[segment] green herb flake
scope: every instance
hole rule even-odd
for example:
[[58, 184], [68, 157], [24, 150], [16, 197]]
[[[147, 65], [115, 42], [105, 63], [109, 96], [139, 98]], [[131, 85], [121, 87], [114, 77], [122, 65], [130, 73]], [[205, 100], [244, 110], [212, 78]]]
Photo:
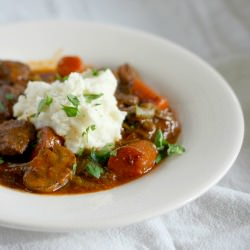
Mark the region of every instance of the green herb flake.
[[105, 163], [108, 159], [111, 156], [115, 156], [116, 154], [116, 150], [114, 149], [115, 145], [112, 143], [108, 143], [110, 144], [107, 144], [103, 147], [99, 149], [95, 150], [92, 150], [90, 154], [90, 158], [94, 161], [101, 163]]
[[166, 145], [167, 145], [167, 141], [165, 140], [163, 132], [159, 129], [160, 130], [157, 130], [154, 141], [155, 147], [156, 145], [157, 150], [163, 150]]
[[155, 161], [156, 164], [159, 164], [163, 159], [167, 157], [167, 151], [166, 150], [162, 150], [160, 151], [159, 151]]
[[87, 172], [87, 173], [96, 178], [99, 179], [104, 172], [104, 170], [98, 163], [91, 161], [90, 161], [86, 164], [85, 168]]
[[80, 103], [80, 102], [78, 98], [78, 97], [71, 94], [70, 94], [68, 95], [67, 96], [68, 100], [72, 103], [74, 107], [78, 107]]
[[63, 106], [63, 111], [65, 112], [68, 117], [76, 117], [79, 111], [78, 112], [78, 107], [74, 107], [68, 106], [63, 105], [62, 108]]
[[76, 154], [79, 158], [80, 157], [82, 156], [84, 152], [84, 148], [82, 147], [80, 147]]
[[11, 93], [7, 93], [5, 96], [6, 99], [10, 101], [14, 99], [14, 95]]
[[1, 156], [0, 158], [0, 164], [3, 164], [4, 162], [3, 158]]
[[82, 136], [86, 135], [87, 134], [91, 131], [94, 131], [96, 128], [97, 127], [93, 124], [89, 126], [83, 131]]
[[86, 137], [86, 141], [88, 141], [88, 135], [90, 131], [94, 131], [96, 129], [96, 125], [94, 124], [93, 124], [89, 126], [82, 132], [82, 136], [85, 136]]
[[111, 151], [110, 150], [109, 156], [116, 156], [117, 154], [117, 150], [115, 149]]
[[176, 155], [180, 155], [184, 153], [185, 151], [185, 149], [182, 145], [178, 144], [168, 144], [168, 147], [167, 152], [169, 156]]
[[75, 176], [77, 168], [77, 163], [74, 163], [72, 166], [72, 171]]
[[159, 153], [156, 158], [155, 161], [156, 164], [160, 163], [162, 160], [162, 155]]
[[37, 111], [39, 116], [40, 113], [45, 111], [46, 109], [47, 108], [52, 104], [53, 100], [54, 99], [50, 96], [47, 96], [39, 102], [38, 106], [38, 110]]
[[101, 97], [102, 95], [103, 97], [103, 93], [99, 93], [101, 94], [83, 94], [84, 97], [86, 102], [89, 103], [93, 102], [92, 101], [97, 99]]
[[0, 112], [4, 112], [6, 109], [5, 105], [0, 101]]
[[82, 133], [82, 136], [87, 135], [90, 131], [94, 131], [96, 128], [95, 124], [93, 124], [89, 125]]
[[92, 69], [92, 75], [94, 76], [98, 76], [99, 75], [99, 71], [96, 69]]
[[56, 80], [60, 80], [58, 81], [63, 82], [67, 80], [68, 80], [69, 76], [67, 76], [63, 77], [58, 74], [56, 74]]
[[158, 151], [158, 154], [156, 160], [156, 164], [157, 164], [163, 159], [168, 156], [179, 155], [183, 154], [185, 152], [185, 148], [182, 145], [178, 144], [172, 144], [167, 141], [164, 137], [163, 131], [159, 130], [156, 132], [154, 143]]

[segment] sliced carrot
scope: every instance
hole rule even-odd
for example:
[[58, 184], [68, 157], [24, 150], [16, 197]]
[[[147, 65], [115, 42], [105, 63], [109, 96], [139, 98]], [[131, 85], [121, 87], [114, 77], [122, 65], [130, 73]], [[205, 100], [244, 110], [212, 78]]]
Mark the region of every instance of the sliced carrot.
[[155, 160], [157, 155], [157, 151], [153, 143], [149, 141], [145, 140], [139, 140], [141, 141], [134, 142], [124, 146], [117, 150], [116, 156], [110, 157], [108, 163], [108, 168], [112, 170], [117, 176], [121, 178], [134, 177], [139, 176], [147, 172], [152, 169], [155, 164]]
[[160, 109], [164, 109], [168, 108], [169, 104], [167, 99], [161, 96], [153, 90], [144, 82], [141, 79], [137, 78], [133, 80], [132, 89], [133, 93], [142, 99], [149, 100], [156, 104], [156, 106]]
[[85, 68], [84, 64], [81, 58], [77, 56], [65, 56], [60, 59], [57, 66], [57, 70], [60, 75], [60, 76], [64, 77], [69, 75], [70, 73], [75, 72], [83, 72]]

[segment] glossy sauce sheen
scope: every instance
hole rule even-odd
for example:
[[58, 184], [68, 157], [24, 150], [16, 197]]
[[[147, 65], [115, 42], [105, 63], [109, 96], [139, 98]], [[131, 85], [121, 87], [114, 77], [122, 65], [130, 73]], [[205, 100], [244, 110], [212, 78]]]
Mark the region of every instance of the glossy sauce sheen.
[[[56, 186], [51, 186], [47, 189], [40, 189], [36, 181], [37, 175], [40, 175], [34, 167], [35, 172], [32, 173], [32, 166], [44, 161], [44, 155], [50, 155], [51, 161], [44, 163], [49, 165], [58, 161], [55, 157], [58, 152], [64, 152], [63, 139], [56, 135], [49, 128], [45, 128], [42, 132], [35, 132], [39, 134], [38, 145], [33, 146], [33, 140], [29, 143], [25, 152], [14, 157], [8, 156], [4, 156], [4, 163], [0, 164], [0, 183], [5, 186], [12, 188], [29, 192], [52, 194], [69, 194], [95, 192], [112, 188], [138, 178], [151, 171], [157, 165], [155, 162], [158, 152], [153, 143], [155, 139], [156, 131], [160, 129], [163, 133], [165, 138], [171, 143], [175, 143], [180, 132], [180, 126], [169, 106], [167, 100], [160, 97], [155, 98], [148, 87], [142, 88], [140, 83], [139, 88], [143, 91], [138, 93], [137, 85], [132, 84], [135, 79], [140, 79], [137, 72], [130, 66], [126, 64], [119, 67], [115, 72], [119, 83], [117, 88], [116, 95], [118, 106], [121, 110], [129, 112], [123, 124], [122, 139], [116, 143], [116, 155], [111, 156], [100, 165], [105, 170], [98, 179], [86, 172], [86, 164], [88, 161], [90, 152], [85, 152], [81, 157], [70, 154], [73, 163], [77, 163], [76, 173], [72, 174], [68, 168], [61, 170], [67, 173], [68, 182], [62, 178], [66, 182], [60, 184], [61, 178]], [[29, 80], [43, 80], [49, 82], [53, 82], [56, 78], [57, 71], [41, 71], [29, 72]], [[139, 104], [142, 109], [150, 110], [151, 106], [158, 106], [153, 117], [137, 117], [135, 109]], [[53, 179], [59, 178], [57, 173], [49, 168], [47, 169], [42, 169], [43, 175]], [[1, 80], [1, 62], [0, 65], [0, 94], [4, 92], [10, 78]], [[12, 114], [8, 114], [3, 120], [13, 119]], [[24, 67], [24, 78], [27, 77], [27, 71]], [[16, 102], [19, 91], [12, 102]], [[80, 63], [81, 71], [83, 70], [83, 65]], [[14, 86], [18, 89], [18, 85], [14, 82]], [[29, 181], [28, 185], [25, 180]], [[69, 179], [68, 175], [72, 175]], [[47, 148], [52, 148], [51, 151]], [[7, 100], [0, 100], [3, 102]]]

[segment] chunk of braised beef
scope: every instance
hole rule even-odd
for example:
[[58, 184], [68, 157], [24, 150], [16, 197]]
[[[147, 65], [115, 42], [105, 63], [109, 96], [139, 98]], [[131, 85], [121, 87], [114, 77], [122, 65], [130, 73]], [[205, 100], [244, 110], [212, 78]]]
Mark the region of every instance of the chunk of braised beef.
[[128, 64], [124, 64], [122, 65], [118, 68], [117, 73], [119, 79], [122, 84], [130, 84], [132, 83], [134, 79], [138, 78], [138, 74], [134, 68]]
[[27, 121], [21, 120], [9, 120], [0, 124], [0, 155], [5, 156], [11, 156], [23, 154], [28, 147], [29, 143], [34, 140], [36, 131], [34, 125], [31, 123]]
[[24, 89], [24, 86], [20, 85], [13, 85], [15, 86], [7, 85], [3, 85], [1, 86], [0, 87], [0, 123], [1, 123], [6, 120], [13, 118], [13, 106], [14, 104], [17, 100], [19, 95], [23, 93]]
[[122, 64], [117, 70], [116, 77], [117, 75], [118, 81], [117, 91], [123, 93], [128, 94], [132, 94], [132, 90], [131, 86], [132, 86], [134, 80], [139, 77], [138, 73], [136, 71], [133, 67], [128, 64]]
[[23, 63], [15, 61], [1, 60], [0, 61], [0, 85], [4, 85], [7, 84], [12, 85], [17, 84], [26, 86], [27, 83], [29, 79], [31, 70], [30, 70], [29, 66]]
[[4, 60], [0, 60], [0, 123], [4, 122], [3, 121], [11, 119], [13, 114], [12, 108], [14, 104], [17, 100], [18, 96], [23, 93], [30, 76], [30, 70], [29, 66], [25, 64], [20, 62]]

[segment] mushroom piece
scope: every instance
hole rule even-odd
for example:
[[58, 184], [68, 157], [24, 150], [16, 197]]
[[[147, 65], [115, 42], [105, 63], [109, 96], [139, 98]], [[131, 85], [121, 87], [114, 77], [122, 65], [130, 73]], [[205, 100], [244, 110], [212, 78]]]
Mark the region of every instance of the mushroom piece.
[[23, 182], [26, 187], [30, 190], [36, 192], [44, 193], [48, 193], [56, 191], [64, 186], [68, 183], [72, 176], [72, 168], [76, 161], [75, 155], [69, 150], [65, 147], [55, 144], [53, 148], [44, 148], [40, 150], [38, 154], [29, 164], [29, 168], [25, 173], [23, 177]]

